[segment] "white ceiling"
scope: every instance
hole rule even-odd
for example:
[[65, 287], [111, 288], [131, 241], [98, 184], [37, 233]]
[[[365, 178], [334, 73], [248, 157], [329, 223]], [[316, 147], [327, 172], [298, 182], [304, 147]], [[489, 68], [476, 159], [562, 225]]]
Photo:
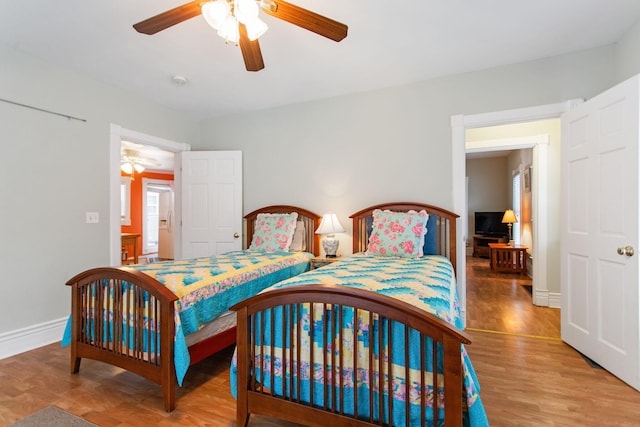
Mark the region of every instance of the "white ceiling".
[[121, 140], [121, 160], [126, 161], [127, 159], [132, 157], [140, 160], [139, 162], [144, 166], [147, 172], [173, 173], [174, 169], [174, 162], [175, 156], [173, 152], [169, 152], [153, 146], [147, 146], [124, 140]]
[[[239, 47], [225, 44], [200, 16], [151, 36], [136, 33], [132, 24], [182, 4], [186, 0], [10, 0], [0, 0], [0, 42], [37, 57], [71, 68], [105, 82], [142, 95], [159, 103], [201, 118], [232, 114], [413, 82], [436, 77], [536, 59], [609, 44], [617, 41], [640, 16], [640, 0], [401, 0], [373, 1], [345, 0], [288, 0], [293, 3], [347, 24], [350, 34], [339, 44], [267, 15], [262, 16], [271, 29], [259, 40], [266, 68], [258, 73], [246, 72]], [[181, 87], [172, 82], [173, 75], [184, 75], [189, 82]]]

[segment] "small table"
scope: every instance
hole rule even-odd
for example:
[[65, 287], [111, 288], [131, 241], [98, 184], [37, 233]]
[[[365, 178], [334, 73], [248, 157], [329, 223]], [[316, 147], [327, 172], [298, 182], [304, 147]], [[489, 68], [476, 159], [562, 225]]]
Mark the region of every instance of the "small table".
[[122, 265], [134, 264], [138, 264], [138, 239], [140, 236], [140, 234], [132, 233], [121, 233], [121, 245], [126, 248], [128, 246], [133, 245], [133, 257], [129, 257], [125, 260], [122, 260]]
[[311, 259], [310, 264], [310, 269], [313, 270], [329, 264], [339, 260], [342, 259], [342, 256], [339, 256], [335, 257], [315, 257]]
[[522, 274], [526, 274], [527, 247], [519, 245], [512, 245], [501, 243], [489, 243], [490, 251], [490, 258], [491, 270], [494, 272], [514, 272]]

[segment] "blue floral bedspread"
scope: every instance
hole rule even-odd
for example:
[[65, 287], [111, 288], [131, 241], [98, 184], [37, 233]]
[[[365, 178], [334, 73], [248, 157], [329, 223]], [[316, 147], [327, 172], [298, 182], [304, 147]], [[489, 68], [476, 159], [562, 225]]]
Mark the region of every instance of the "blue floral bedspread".
[[[398, 258], [357, 254], [348, 258], [279, 283], [268, 289], [307, 284], [332, 284], [366, 289], [402, 300], [442, 319], [463, 330], [463, 321], [461, 317], [455, 277], [452, 266], [447, 258], [440, 256], [428, 256], [420, 258]], [[260, 373], [258, 366], [256, 375], [277, 394], [298, 395], [306, 402], [310, 401], [309, 383], [313, 381], [320, 385], [325, 377], [325, 367], [318, 358], [322, 351], [323, 333], [314, 334], [315, 361], [304, 359], [300, 389], [284, 390], [282, 385], [288, 382], [289, 372], [284, 374], [287, 379], [283, 382], [282, 352], [290, 348], [289, 338], [281, 336], [280, 328], [275, 328], [275, 354], [266, 356], [273, 364], [264, 362]], [[400, 373], [393, 372], [394, 400], [393, 426], [405, 426], [405, 402], [408, 395], [410, 400], [410, 426], [420, 419], [420, 391], [411, 379], [404, 378], [404, 358], [392, 356], [393, 363]], [[471, 426], [487, 426], [488, 422], [479, 393], [480, 387], [469, 357], [462, 345], [461, 349], [464, 368], [464, 394], [466, 398], [464, 424]], [[343, 325], [343, 347], [348, 354], [344, 355], [344, 360], [351, 361], [355, 339], [360, 346], [368, 346], [368, 336], [381, 327], [386, 331], [387, 324], [369, 326], [368, 317], [363, 317], [348, 325]], [[404, 329], [395, 324], [392, 329], [393, 348], [416, 348], [409, 360], [411, 375], [420, 375], [419, 339], [416, 331], [412, 329], [406, 344]], [[357, 396], [368, 396], [368, 381], [363, 380], [368, 370], [362, 368], [358, 362], [357, 377], [343, 368], [342, 377], [351, 380], [344, 383], [345, 399], [340, 405], [344, 405], [348, 413], [353, 413], [355, 395], [353, 378], [357, 378]], [[310, 309], [302, 313], [301, 319], [305, 330], [322, 328], [322, 311], [310, 313]], [[232, 394], [236, 397], [237, 376], [235, 354], [230, 372]], [[308, 348], [312, 343], [309, 335], [303, 335], [301, 347]], [[314, 404], [321, 406], [325, 404], [323, 395], [313, 395]], [[359, 415], [368, 417], [368, 404], [358, 406]], [[283, 321], [283, 311], [276, 309], [274, 322], [278, 324]], [[271, 343], [271, 336], [263, 336], [263, 352]], [[378, 416], [377, 398], [374, 407], [374, 416]], [[385, 422], [389, 423], [388, 414], [383, 414]], [[368, 366], [369, 361], [363, 360], [362, 366]], [[347, 370], [354, 371], [353, 366], [346, 366]], [[285, 316], [284, 323], [292, 321]], [[328, 366], [329, 377], [333, 368]], [[438, 377], [442, 373], [439, 366]]]
[[[198, 331], [206, 324], [214, 320], [235, 304], [258, 293], [271, 285], [309, 270], [311, 254], [304, 252], [262, 252], [245, 250], [232, 252], [212, 257], [134, 265], [130, 266], [154, 278], [163, 284], [179, 298], [175, 304], [175, 319], [176, 327], [174, 343], [174, 357], [178, 384], [181, 385], [190, 363], [190, 359], [185, 336]], [[69, 317], [62, 342], [63, 347], [71, 343], [71, 322]]]

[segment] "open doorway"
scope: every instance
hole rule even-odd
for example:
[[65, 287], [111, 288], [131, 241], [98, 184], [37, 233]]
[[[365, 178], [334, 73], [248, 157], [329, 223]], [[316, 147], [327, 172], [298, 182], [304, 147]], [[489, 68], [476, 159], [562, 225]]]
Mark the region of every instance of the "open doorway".
[[[548, 147], [551, 142], [559, 144], [561, 136], [560, 120], [556, 118], [545, 120], [469, 129], [465, 133], [466, 175], [469, 180], [469, 190], [466, 202], [468, 228], [466, 232], [469, 237], [467, 244], [473, 256], [487, 259], [487, 266], [498, 261], [498, 265], [492, 265], [491, 270], [525, 274], [533, 278], [532, 301], [537, 305], [547, 306], [548, 298], [533, 289], [539, 289], [533, 267], [538, 260], [534, 253], [543, 256], [536, 246], [541, 241], [536, 232], [539, 217], [556, 216], [557, 212], [549, 212], [538, 207], [540, 203], [549, 207], [547, 202], [549, 189], [545, 187], [532, 188], [531, 176], [541, 169], [546, 169], [551, 176], [559, 176], [559, 165], [554, 163], [550, 170], [548, 157], [533, 155], [543, 146]], [[490, 253], [497, 253], [500, 259], [489, 260]], [[498, 247], [503, 244], [510, 247], [491, 250], [490, 246]]]
[[[533, 145], [531, 183], [533, 209], [532, 213], [533, 257], [533, 276], [535, 280], [533, 295], [534, 304], [546, 307], [560, 308], [559, 257], [559, 228], [560, 223], [559, 202], [559, 169], [560, 141], [545, 141], [544, 136], [539, 136], [540, 140]], [[466, 153], [468, 148], [465, 143], [467, 130], [520, 123], [525, 123], [551, 119], [557, 119], [575, 103], [582, 102], [577, 100], [557, 104], [465, 116], [461, 115], [451, 117], [452, 135], [452, 156], [453, 210], [463, 214], [460, 223], [463, 233], [458, 234], [457, 254], [463, 265], [457, 270], [462, 307], [466, 317], [466, 262], [465, 257], [466, 243], [469, 238], [466, 213]], [[476, 147], [485, 150], [520, 148], [504, 146], [504, 138], [492, 139], [494, 146]], [[553, 278], [553, 283], [549, 287], [549, 277]]]
[[[525, 193], [524, 180], [520, 180], [520, 189], [526, 196], [527, 205], [525, 209], [527, 218], [518, 219], [524, 233], [524, 242], [519, 242], [526, 248], [526, 252], [522, 253], [522, 264], [526, 265], [528, 260], [532, 268], [527, 273], [532, 276], [532, 302], [536, 305], [549, 306], [548, 295], [544, 292], [547, 274], [536, 267], [540, 260], [545, 261], [547, 253], [541, 249], [550, 247], [542, 242], [548, 241], [538, 228], [542, 218], [557, 217], [556, 213], [549, 212], [550, 207], [548, 201], [550, 189], [546, 186], [532, 186], [530, 176], [539, 174], [538, 170], [547, 170], [547, 175], [559, 176], [559, 164], [555, 164], [549, 169], [549, 146], [552, 140], [559, 145], [561, 135], [560, 122], [558, 118], [473, 128], [465, 130], [465, 158], [475, 154], [489, 155], [500, 153], [505, 156], [503, 175], [500, 180], [504, 187], [502, 205], [504, 210], [509, 209], [523, 210], [523, 204], [517, 207], [513, 205], [513, 177], [521, 178], [526, 170], [528, 177], [528, 191]], [[466, 208], [466, 216], [469, 224], [473, 221], [467, 199]], [[474, 230], [470, 228], [467, 232], [472, 237]], [[546, 155], [540, 155], [540, 150], [544, 150]]]
[[156, 147], [134, 143], [130, 141], [121, 140], [121, 171], [123, 186], [128, 191], [122, 191], [121, 208], [123, 247], [122, 251], [137, 262], [142, 263], [163, 259], [173, 259], [173, 214], [175, 153]]
[[[110, 213], [109, 233], [110, 239], [110, 265], [119, 267], [122, 258], [121, 249], [121, 174], [120, 168], [121, 162], [121, 149], [122, 141], [158, 149], [172, 153], [178, 153], [192, 149], [189, 144], [172, 141], [123, 128], [112, 123], [111, 128], [109, 153], [110, 157], [109, 163], [110, 179], [110, 195], [109, 199]], [[175, 206], [174, 213], [176, 224], [180, 219], [180, 204], [181, 198], [179, 180], [179, 171], [176, 171], [174, 165], [174, 173], [176, 184], [174, 188], [174, 194]], [[179, 227], [174, 229], [173, 238], [174, 242], [181, 242], [181, 236]], [[181, 252], [180, 244], [174, 246], [174, 256], [179, 259]]]

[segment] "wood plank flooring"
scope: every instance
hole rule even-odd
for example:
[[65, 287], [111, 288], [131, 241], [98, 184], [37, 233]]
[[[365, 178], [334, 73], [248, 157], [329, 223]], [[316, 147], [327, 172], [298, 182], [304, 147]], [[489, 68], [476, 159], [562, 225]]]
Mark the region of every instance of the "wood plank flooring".
[[[473, 343], [467, 347], [482, 388], [481, 393], [491, 426], [640, 426], [640, 394], [602, 369], [593, 368], [573, 349], [560, 341], [559, 310], [532, 306], [526, 287], [531, 281], [515, 274], [492, 274], [488, 267], [488, 260], [468, 258], [468, 324]], [[201, 362], [190, 369], [181, 388], [177, 391], [177, 409], [169, 414], [163, 412], [160, 387], [130, 373], [90, 360], [83, 360], [79, 375], [69, 375], [69, 350], [53, 344], [0, 361], [0, 425], [6, 425], [50, 405], [55, 405], [100, 426], [180, 425], [199, 426], [235, 426], [235, 402], [231, 396], [228, 371], [233, 349], [226, 350]], [[261, 417], [252, 417], [250, 426], [295, 426], [293, 424]]]

